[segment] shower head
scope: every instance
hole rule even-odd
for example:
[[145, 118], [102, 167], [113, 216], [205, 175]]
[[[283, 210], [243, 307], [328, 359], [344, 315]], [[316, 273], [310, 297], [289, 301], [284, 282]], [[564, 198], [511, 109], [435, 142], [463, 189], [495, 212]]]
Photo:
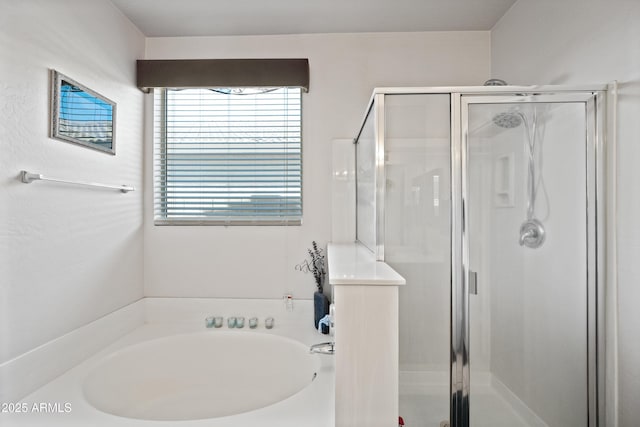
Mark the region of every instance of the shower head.
[[[522, 113], [515, 111], [509, 111], [500, 113], [494, 116], [492, 120], [498, 126], [502, 128], [509, 129], [517, 127], [521, 124], [523, 120]], [[506, 86], [507, 82], [501, 79], [494, 78], [487, 80], [484, 84], [484, 86]]]
[[506, 86], [507, 84], [508, 83], [504, 80], [495, 78], [493, 78], [488, 80], [482, 85], [487, 86]]
[[493, 120], [494, 124], [502, 128], [509, 129], [517, 127], [523, 122], [522, 113], [515, 111], [509, 111], [507, 112], [502, 112], [495, 115], [492, 120]]

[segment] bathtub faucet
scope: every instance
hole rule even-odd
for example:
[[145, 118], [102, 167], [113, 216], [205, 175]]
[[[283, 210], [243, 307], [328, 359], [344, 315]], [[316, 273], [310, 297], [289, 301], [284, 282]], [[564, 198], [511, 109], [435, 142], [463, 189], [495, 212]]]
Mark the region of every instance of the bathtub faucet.
[[335, 352], [335, 342], [324, 342], [326, 343], [321, 343], [313, 345], [310, 348], [310, 353], [333, 355]]

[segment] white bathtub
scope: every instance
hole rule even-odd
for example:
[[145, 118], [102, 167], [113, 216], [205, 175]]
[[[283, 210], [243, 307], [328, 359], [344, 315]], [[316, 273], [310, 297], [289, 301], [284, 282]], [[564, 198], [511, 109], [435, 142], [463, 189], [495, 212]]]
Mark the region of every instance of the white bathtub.
[[[311, 301], [296, 301], [293, 312], [288, 312], [281, 301], [178, 299], [147, 299], [140, 302], [145, 313], [145, 323], [103, 350], [19, 401], [27, 411], [0, 414], [0, 425], [20, 427], [57, 426], [128, 427], [182, 426], [189, 427], [332, 427], [334, 423], [334, 357], [308, 353], [309, 345], [328, 340], [312, 328]], [[258, 329], [204, 328], [204, 317], [215, 314], [224, 316], [275, 317], [276, 326], [270, 331], [261, 324]]]
[[309, 353], [308, 347], [294, 340], [268, 334], [223, 330], [174, 335], [131, 346], [109, 356], [94, 369], [84, 382], [84, 392], [88, 402], [98, 409], [111, 414], [131, 418], [166, 421], [205, 419], [239, 414], [268, 406], [292, 396], [312, 383], [319, 369], [319, 361]]

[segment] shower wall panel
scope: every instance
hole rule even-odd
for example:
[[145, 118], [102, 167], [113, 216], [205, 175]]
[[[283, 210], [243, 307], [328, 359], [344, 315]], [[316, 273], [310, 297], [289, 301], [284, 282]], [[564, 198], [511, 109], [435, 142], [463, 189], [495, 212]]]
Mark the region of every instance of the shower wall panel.
[[385, 189], [385, 238], [384, 245], [385, 261], [407, 279], [407, 285], [400, 290], [400, 371], [413, 372], [446, 373], [449, 368], [449, 283], [450, 247], [449, 243], [450, 223], [450, 97], [446, 94], [385, 95], [384, 123], [385, 129], [384, 137], [386, 182]]

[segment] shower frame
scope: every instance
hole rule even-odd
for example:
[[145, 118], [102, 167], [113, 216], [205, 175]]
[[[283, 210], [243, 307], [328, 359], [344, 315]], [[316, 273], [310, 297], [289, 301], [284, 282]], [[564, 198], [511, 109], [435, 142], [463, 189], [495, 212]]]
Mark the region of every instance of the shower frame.
[[[384, 261], [385, 235], [385, 144], [384, 101], [386, 95], [415, 95], [438, 94], [450, 96], [450, 155], [451, 203], [450, 234], [451, 238], [450, 377], [450, 427], [471, 427], [469, 414], [470, 388], [470, 372], [469, 267], [468, 205], [466, 198], [467, 184], [469, 106], [473, 104], [530, 103], [563, 103], [580, 102], [585, 104], [587, 224], [587, 351], [588, 427], [601, 427], [605, 425], [605, 343], [604, 339], [605, 323], [604, 307], [605, 299], [605, 214], [606, 210], [605, 187], [605, 105], [607, 85], [585, 86], [485, 86], [453, 87], [395, 87], [375, 88], [353, 144], [357, 144], [370, 114], [373, 114], [375, 157], [375, 247], [370, 249], [379, 261]], [[356, 240], [358, 241], [358, 225], [356, 220]]]

